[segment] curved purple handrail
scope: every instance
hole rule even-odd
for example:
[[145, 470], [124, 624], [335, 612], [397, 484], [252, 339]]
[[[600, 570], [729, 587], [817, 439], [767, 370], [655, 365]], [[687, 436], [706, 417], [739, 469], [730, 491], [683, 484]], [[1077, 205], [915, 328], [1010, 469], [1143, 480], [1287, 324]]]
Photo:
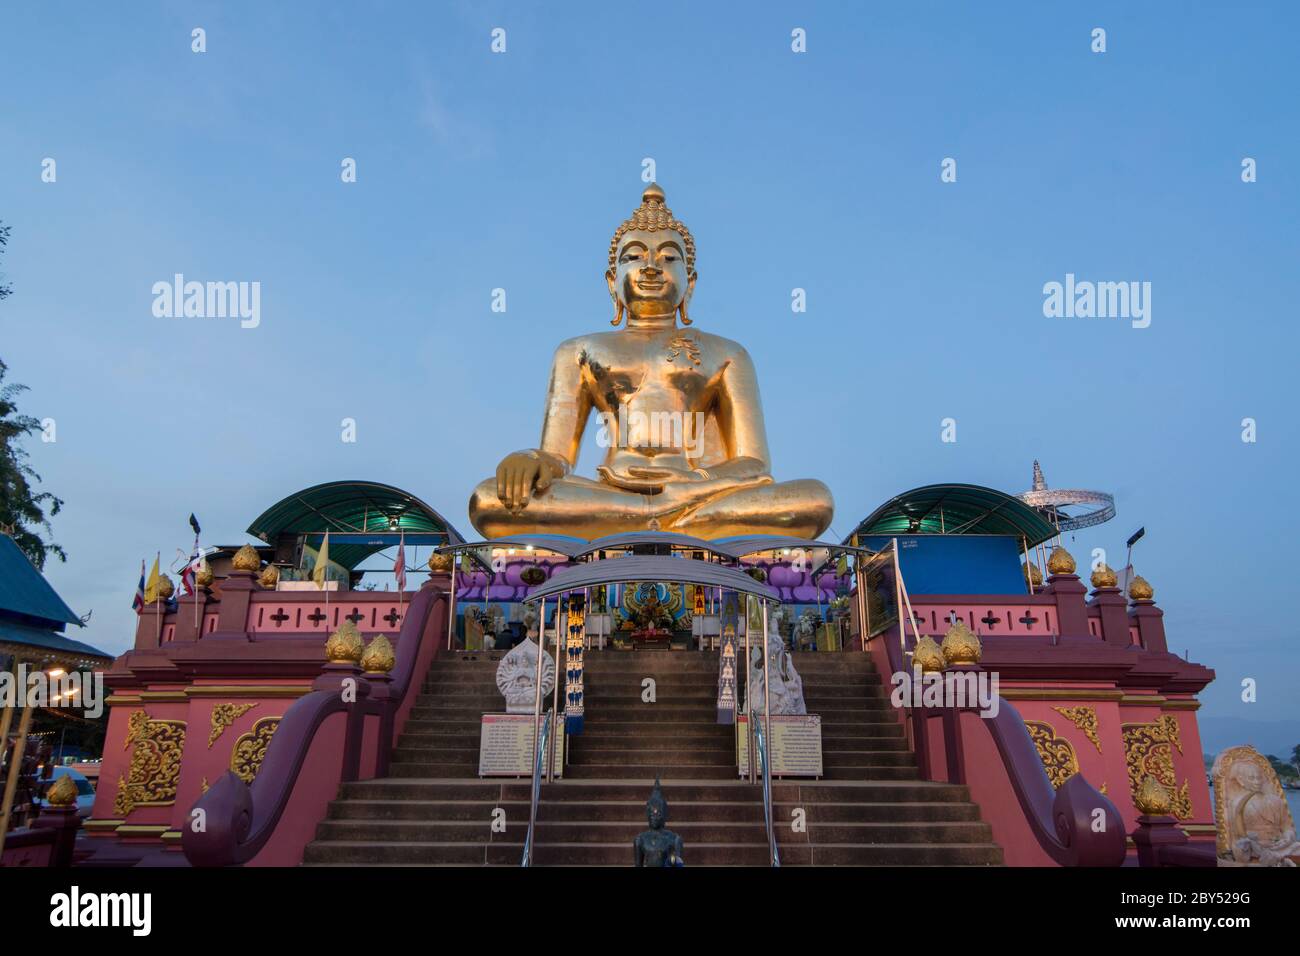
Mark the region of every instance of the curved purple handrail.
[[[1022, 809], [1039, 844], [1061, 866], [1121, 866], [1126, 854], [1126, 834], [1122, 819], [1113, 803], [1078, 773], [1068, 778], [1058, 789], [1054, 789], [1022, 717], [1010, 702], [1000, 697], [997, 715], [983, 720], [991, 733]], [[1104, 824], [1098, 828], [1097, 813], [1099, 809], [1104, 815]]]
[[[1056, 790], [1052, 784], [1022, 716], [1008, 700], [1000, 696], [997, 715], [983, 720], [993, 738], [1014, 791], [1032, 831], [1044, 851], [1061, 866], [1121, 866], [1127, 852], [1126, 835], [1122, 819], [1113, 803], [1079, 774], [1072, 775]], [[902, 648], [888, 631], [878, 636], [884, 641], [890, 666], [896, 672], [904, 669]], [[1099, 831], [1093, 826], [1097, 809], [1104, 813], [1104, 825]]]
[[[204, 825], [201, 831], [187, 825], [182, 834], [182, 850], [193, 866], [225, 866], [245, 863], [266, 846], [283, 814], [321, 725], [332, 715], [345, 711], [349, 714], [348, 741], [345, 754], [345, 775], [347, 754], [359, 754], [361, 719], [365, 715], [397, 710], [410, 688], [428, 616], [440, 593], [427, 585], [416, 594], [402, 623], [390, 693], [382, 702], [369, 699], [370, 685], [359, 678], [356, 703], [345, 703], [338, 690], [316, 689], [300, 698], [288, 708], [269, 744], [263, 763], [251, 786], [229, 770], [193, 805], [190, 820], [197, 809], [204, 812]], [[381, 752], [391, 746], [391, 738], [380, 742]]]

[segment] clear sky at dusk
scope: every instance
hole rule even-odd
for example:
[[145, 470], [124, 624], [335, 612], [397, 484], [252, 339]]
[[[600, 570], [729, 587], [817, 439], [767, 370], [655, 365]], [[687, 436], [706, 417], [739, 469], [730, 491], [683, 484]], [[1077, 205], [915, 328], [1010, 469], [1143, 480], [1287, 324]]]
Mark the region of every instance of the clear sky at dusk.
[[[322, 481], [353, 478], [390, 482], [427, 500], [468, 535], [467, 496], [507, 452], [536, 445], [551, 351], [561, 339], [610, 327], [604, 272], [610, 234], [639, 202], [643, 159], [652, 158], [669, 205], [697, 237], [699, 279], [690, 311], [699, 327], [745, 343], [759, 370], [776, 478], [821, 477], [834, 492], [839, 536], [893, 493], [944, 480], [1026, 491], [1035, 457], [1052, 486], [1113, 491], [1118, 519], [1065, 540], [1082, 565], [1101, 546], [1118, 568], [1129, 532], [1147, 527], [1134, 559], [1165, 611], [1170, 647], [1219, 673], [1202, 697], [1205, 714], [1271, 721], [1296, 719], [1300, 656], [1292, 614], [1297, 536], [1296, 304], [1300, 299], [1300, 126], [1295, 105], [1300, 7], [1277, 4], [748, 4], [733, 16], [712, 3], [566, 4], [562, 19], [550, 4], [13, 4], [0, 7], [0, 218], [14, 230], [0, 267], [15, 292], [0, 308], [0, 351], [28, 414], [57, 421], [56, 443], [27, 442], [44, 488], [67, 500], [53, 527], [70, 560], [48, 565], [48, 577], [77, 613], [95, 612], [79, 638], [116, 653], [133, 640], [131, 601], [141, 558], [189, 548], [188, 514], [200, 516], [207, 544], [244, 542], [249, 521], [284, 494]], [[151, 287], [179, 273], [190, 279], [261, 282], [261, 321], [155, 318]], [[1151, 321], [1044, 317], [1043, 286], [1070, 273], [1082, 280], [1151, 282]], [[1240, 704], [1242, 678], [1259, 680], [1259, 703]], [[357, 442], [340, 441], [341, 419], [357, 420]], [[206, 29], [207, 53], [191, 52], [192, 28]], [[357, 160], [357, 183], [340, 181], [343, 158]], [[791, 289], [806, 289], [807, 312], [791, 312]], [[941, 419], [956, 419], [957, 442], [941, 442]], [[791, 52], [793, 28], [807, 30], [807, 53]], [[1107, 52], [1091, 52], [1093, 27], [1107, 30]], [[940, 182], [941, 161], [956, 159], [957, 182]], [[506, 289], [507, 312], [491, 312], [492, 289]], [[1256, 159], [1258, 182], [1242, 183], [1244, 157]], [[1242, 442], [1242, 419], [1257, 421], [1258, 441]], [[57, 182], [41, 182], [44, 158], [57, 161]], [[506, 53], [491, 52], [494, 27], [506, 30]]]

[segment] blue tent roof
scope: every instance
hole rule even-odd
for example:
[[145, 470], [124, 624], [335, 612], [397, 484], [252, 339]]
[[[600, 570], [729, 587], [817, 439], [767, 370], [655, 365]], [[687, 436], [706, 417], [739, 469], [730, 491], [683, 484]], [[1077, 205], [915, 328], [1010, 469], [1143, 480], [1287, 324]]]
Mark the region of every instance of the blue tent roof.
[[64, 602], [8, 535], [0, 534], [0, 616], [21, 615], [31, 623], [59, 628], [68, 623], [81, 624], [80, 619]]

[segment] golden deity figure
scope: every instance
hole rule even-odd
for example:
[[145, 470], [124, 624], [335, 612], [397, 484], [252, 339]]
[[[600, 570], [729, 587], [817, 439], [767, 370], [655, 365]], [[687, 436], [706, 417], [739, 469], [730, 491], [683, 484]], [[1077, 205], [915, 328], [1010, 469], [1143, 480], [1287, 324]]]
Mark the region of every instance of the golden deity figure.
[[[567, 534], [587, 539], [630, 530], [671, 530], [708, 539], [745, 534], [781, 534], [814, 539], [829, 526], [834, 509], [830, 490], [814, 479], [773, 481], [756, 372], [748, 352], [735, 341], [694, 329], [686, 311], [696, 280], [694, 239], [684, 224], [675, 219], [658, 184], [644, 190], [640, 207], [616, 230], [610, 245], [606, 277], [619, 331], [581, 335], [561, 343], [553, 357], [539, 447], [507, 454], [493, 477], [478, 485], [468, 505], [472, 524], [488, 539], [523, 533]], [[572, 474], [592, 411], [601, 423], [598, 441], [608, 449], [595, 480]]]

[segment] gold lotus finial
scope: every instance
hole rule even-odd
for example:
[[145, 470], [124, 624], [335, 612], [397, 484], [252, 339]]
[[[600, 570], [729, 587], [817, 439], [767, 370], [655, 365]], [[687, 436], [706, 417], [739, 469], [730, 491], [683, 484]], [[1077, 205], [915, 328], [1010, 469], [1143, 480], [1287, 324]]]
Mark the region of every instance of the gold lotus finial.
[[372, 674], [389, 673], [395, 665], [395, 653], [392, 645], [386, 637], [381, 634], [374, 638], [366, 648], [360, 660], [363, 671]]
[[46, 798], [51, 807], [67, 807], [73, 805], [78, 794], [76, 785], [70, 774], [65, 773], [59, 776], [47, 791]]
[[237, 551], [232, 560], [232, 565], [236, 571], [257, 571], [260, 566], [260, 557], [257, 551], [251, 545], [245, 544]]
[[920, 667], [923, 672], [935, 672], [944, 670], [947, 662], [940, 647], [929, 635], [921, 637], [917, 642], [913, 652], [913, 665]]
[[1134, 798], [1134, 804], [1141, 813], [1147, 816], [1165, 816], [1170, 814], [1172, 807], [1172, 800], [1170, 792], [1152, 775], [1147, 774]]
[[259, 577], [259, 584], [263, 587], [269, 589], [275, 589], [278, 583], [280, 575], [280, 570], [275, 564], [268, 564]]
[[428, 560], [428, 566], [431, 572], [436, 573], [447, 573], [451, 571], [454, 561], [452, 554], [436, 553], [431, 554]]
[[1129, 596], [1131, 600], [1152, 600], [1154, 592], [1153, 588], [1147, 580], [1140, 576], [1135, 576], [1129, 585]]
[[1072, 555], [1063, 547], [1058, 545], [1050, 554], [1047, 565], [1048, 572], [1052, 575], [1065, 575], [1074, 574], [1076, 567], [1076, 563]]
[[214, 581], [214, 574], [206, 559], [203, 559], [200, 567], [196, 574], [196, 582], [198, 586], [206, 588], [211, 587]]
[[360, 661], [365, 649], [364, 642], [353, 621], [346, 617], [340, 627], [330, 635], [325, 644], [325, 652], [328, 663], [337, 664], [355, 664]]
[[1093, 571], [1090, 577], [1091, 584], [1095, 588], [1114, 588], [1117, 584], [1117, 576], [1116, 572], [1104, 563]]
[[1034, 587], [1042, 585], [1042, 574], [1039, 568], [1032, 561], [1026, 563], [1022, 569], [1024, 575], [1027, 581], [1031, 581]]
[[979, 638], [969, 628], [965, 622], [959, 619], [948, 629], [940, 646], [941, 651], [948, 665], [965, 664], [978, 664], [983, 653]]
[[157, 591], [159, 598], [165, 600], [170, 598], [174, 592], [174, 585], [170, 578], [166, 575], [160, 575], [157, 586]]
[[681, 234], [686, 245], [685, 254], [688, 274], [695, 274], [695, 241], [685, 224], [675, 219], [671, 210], [666, 205], [666, 199], [663, 189], [656, 183], [651, 183], [643, 192], [641, 205], [632, 213], [631, 217], [620, 225], [613, 235], [608, 254], [608, 266], [611, 272], [616, 268], [616, 260], [619, 241], [625, 233], [635, 230], [654, 232], [671, 229]]

